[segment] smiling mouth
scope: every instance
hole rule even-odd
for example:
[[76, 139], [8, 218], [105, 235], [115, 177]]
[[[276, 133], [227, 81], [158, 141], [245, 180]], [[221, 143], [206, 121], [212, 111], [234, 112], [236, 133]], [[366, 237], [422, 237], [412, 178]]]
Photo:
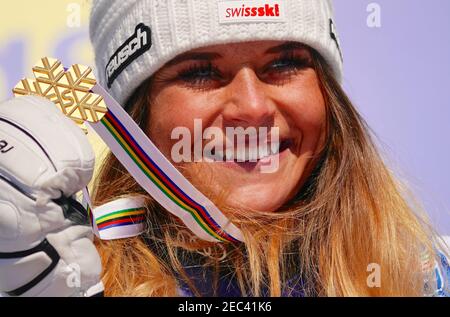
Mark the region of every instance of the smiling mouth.
[[246, 165], [251, 166], [256, 164], [261, 161], [263, 162], [268, 160], [281, 154], [287, 150], [293, 145], [293, 141], [290, 139], [285, 139], [278, 143], [266, 144], [262, 146], [253, 147], [245, 146], [241, 148], [237, 149], [228, 149], [224, 151], [217, 151], [213, 148], [211, 152], [211, 156], [207, 156], [214, 161], [231, 163], [235, 163], [239, 165]]

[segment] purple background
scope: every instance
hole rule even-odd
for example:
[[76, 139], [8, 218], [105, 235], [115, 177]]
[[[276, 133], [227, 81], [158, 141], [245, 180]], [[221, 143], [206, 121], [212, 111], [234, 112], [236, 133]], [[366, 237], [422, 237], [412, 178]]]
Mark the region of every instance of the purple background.
[[[450, 235], [450, 54], [450, 0], [395, 0], [361, 1], [335, 0], [335, 6], [337, 27], [340, 37], [344, 55], [344, 85], [347, 92], [378, 137], [379, 143], [389, 165], [409, 186], [421, 201], [430, 215], [431, 221], [442, 234]], [[368, 28], [366, 21], [368, 16], [367, 5], [373, 2], [378, 3], [381, 7], [381, 28]]]

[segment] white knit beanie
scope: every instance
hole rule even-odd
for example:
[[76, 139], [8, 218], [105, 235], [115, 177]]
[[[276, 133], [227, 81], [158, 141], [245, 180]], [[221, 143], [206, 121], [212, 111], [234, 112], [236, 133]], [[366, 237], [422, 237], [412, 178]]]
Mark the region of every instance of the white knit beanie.
[[264, 40], [280, 40], [301, 42], [317, 50], [331, 66], [339, 82], [342, 76], [342, 56], [333, 18], [333, 10], [331, 0], [249, 0], [245, 1], [235, 0], [94, 0], [90, 20], [90, 36], [95, 52], [97, 78], [102, 86], [109, 90], [112, 96], [123, 106], [128, 99], [139, 85], [175, 56], [192, 49], [218, 44]]

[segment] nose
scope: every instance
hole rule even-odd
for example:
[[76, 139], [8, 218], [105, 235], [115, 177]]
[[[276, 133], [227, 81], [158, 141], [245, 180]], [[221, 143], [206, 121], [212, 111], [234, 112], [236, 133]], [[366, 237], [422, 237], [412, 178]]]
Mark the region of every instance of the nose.
[[226, 95], [228, 99], [222, 113], [226, 126], [271, 126], [275, 110], [275, 106], [268, 96], [265, 85], [258, 77], [251, 68], [245, 67], [238, 71], [231, 82], [226, 86]]

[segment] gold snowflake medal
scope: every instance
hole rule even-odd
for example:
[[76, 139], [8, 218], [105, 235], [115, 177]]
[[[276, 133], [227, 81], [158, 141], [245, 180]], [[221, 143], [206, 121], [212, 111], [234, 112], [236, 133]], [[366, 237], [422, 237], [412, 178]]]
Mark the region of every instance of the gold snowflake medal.
[[35, 79], [23, 79], [17, 84], [13, 90], [14, 96], [29, 95], [36, 95], [44, 97], [55, 103], [65, 115], [71, 119], [87, 134], [87, 129], [84, 123], [85, 121], [94, 123], [100, 121], [108, 110], [102, 96], [92, 93], [91, 89], [95, 86], [97, 82], [91, 68], [86, 66], [76, 64], [67, 69], [62, 66], [61, 62], [56, 59], [44, 57], [33, 67], [33, 72]]

